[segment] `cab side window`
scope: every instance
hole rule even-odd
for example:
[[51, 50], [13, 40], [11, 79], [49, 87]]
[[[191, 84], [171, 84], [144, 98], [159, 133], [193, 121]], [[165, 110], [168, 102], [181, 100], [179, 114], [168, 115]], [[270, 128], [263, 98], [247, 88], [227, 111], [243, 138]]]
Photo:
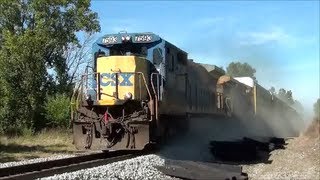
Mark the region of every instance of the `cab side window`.
[[183, 65], [186, 65], [187, 63], [187, 55], [182, 53], [183, 52], [178, 52], [177, 56], [178, 60], [179, 63]]
[[175, 67], [175, 58], [173, 53], [170, 48], [166, 48], [166, 65], [169, 72], [173, 72]]
[[153, 64], [155, 65], [159, 65], [162, 61], [163, 60], [162, 49], [160, 48], [156, 48], [154, 49], [153, 50]]
[[174, 71], [175, 67], [175, 59], [174, 55], [171, 55], [170, 62], [169, 70], [172, 72]]
[[148, 48], [145, 46], [144, 45], [141, 49], [141, 55], [146, 56], [148, 55]]

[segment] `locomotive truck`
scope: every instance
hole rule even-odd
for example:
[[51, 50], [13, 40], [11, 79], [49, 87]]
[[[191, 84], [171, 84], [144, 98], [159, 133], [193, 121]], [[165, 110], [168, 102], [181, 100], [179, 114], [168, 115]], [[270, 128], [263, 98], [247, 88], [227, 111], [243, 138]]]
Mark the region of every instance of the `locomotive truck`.
[[[249, 86], [231, 77], [225, 76], [224, 70], [213, 65], [207, 65], [196, 63], [189, 59], [187, 53], [154, 33], [119, 33], [117, 34], [108, 34], [98, 39], [93, 45], [93, 60], [88, 70], [82, 77], [74, 94], [72, 109], [72, 121], [74, 144], [79, 149], [104, 150], [140, 150], [151, 144], [161, 143], [174, 134], [187, 131], [189, 127], [190, 117], [194, 115], [203, 115], [225, 117], [249, 118], [259, 122], [260, 109], [270, 105], [261, 103], [266, 100], [255, 97], [258, 88], [264, 89], [257, 85]], [[285, 124], [290, 120], [278, 118]], [[269, 91], [258, 91], [268, 95]], [[245, 113], [245, 117], [240, 115]], [[284, 107], [291, 110], [289, 107]]]

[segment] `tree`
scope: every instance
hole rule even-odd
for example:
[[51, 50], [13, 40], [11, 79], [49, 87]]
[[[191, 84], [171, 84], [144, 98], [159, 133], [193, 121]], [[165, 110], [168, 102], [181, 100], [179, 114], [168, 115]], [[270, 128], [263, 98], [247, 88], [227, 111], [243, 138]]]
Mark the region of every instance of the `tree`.
[[269, 90], [274, 96], [276, 93], [276, 91], [274, 87], [272, 86]]
[[294, 104], [294, 100], [292, 95], [292, 91], [290, 89], [288, 92], [287, 90], [285, 97], [288, 104], [293, 105]]
[[269, 91], [273, 94], [278, 98], [296, 110], [299, 114], [303, 114], [304, 110], [304, 109], [301, 103], [293, 98], [293, 94], [291, 90], [288, 90], [288, 91], [283, 88], [280, 88], [277, 94], [276, 91], [274, 87], [271, 87]]
[[[3, 130], [11, 127], [17, 129], [34, 127], [37, 122], [41, 122], [46, 94], [48, 91], [49, 84], [56, 83], [64, 91], [68, 91], [68, 82], [69, 78], [67, 61], [64, 52], [72, 45], [79, 45], [79, 41], [75, 33], [83, 31], [90, 33], [96, 32], [100, 30], [97, 14], [90, 10], [90, 0], [22, 0], [18, 1], [6, 0], [2, 0], [0, 4], [0, 79], [1, 86], [0, 93], [1, 110], [0, 119]], [[47, 71], [50, 67], [57, 74], [54, 80], [48, 75]]]
[[80, 46], [71, 45], [67, 52], [66, 50], [65, 56], [67, 61], [67, 70], [69, 79], [68, 80], [68, 86], [72, 86], [76, 83], [75, 82], [80, 80], [79, 77], [84, 73], [85, 69], [88, 64], [91, 64], [92, 60], [91, 47], [94, 39], [92, 35], [90, 34], [85, 34], [84, 39], [80, 45]]
[[256, 79], [255, 75], [256, 71], [256, 70], [247, 63], [233, 62], [232, 62], [228, 65], [227, 70], [227, 74], [234, 77], [246, 76], [250, 77], [254, 79]]
[[280, 88], [278, 93], [277, 96], [280, 99], [285, 102], [289, 105], [293, 105], [295, 104], [295, 100], [293, 98], [292, 92], [293, 91], [289, 90], [288, 91], [283, 88]]
[[278, 98], [285, 102], [287, 102], [286, 99], [286, 90], [284, 88], [280, 88], [277, 95]]
[[86, 33], [82, 38], [83, 40], [77, 44], [69, 44], [63, 55], [66, 61], [66, 83], [64, 84], [56, 84], [54, 80], [58, 78], [54, 75], [50, 74], [50, 79], [48, 79], [48, 87], [49, 85], [51, 90], [52, 90], [50, 94], [56, 94], [54, 93], [65, 94], [71, 96], [72, 91], [75, 84], [75, 83], [79, 81], [81, 76], [84, 72], [86, 68], [86, 66], [92, 62], [91, 57], [92, 57], [91, 52], [91, 47], [94, 39], [92, 34], [90, 34]]
[[314, 103], [313, 109], [314, 107], [314, 111], [316, 118], [318, 118], [319, 120], [320, 116], [320, 99], [319, 97], [316, 103]]
[[304, 113], [304, 109], [302, 104], [297, 100], [294, 100], [293, 108], [301, 115]]
[[51, 127], [63, 127], [65, 128], [69, 126], [70, 118], [70, 113], [69, 109], [70, 105], [70, 100], [68, 96], [64, 94], [57, 94], [54, 96], [49, 96], [47, 101], [45, 105], [46, 113], [45, 115], [47, 122], [46, 124]]

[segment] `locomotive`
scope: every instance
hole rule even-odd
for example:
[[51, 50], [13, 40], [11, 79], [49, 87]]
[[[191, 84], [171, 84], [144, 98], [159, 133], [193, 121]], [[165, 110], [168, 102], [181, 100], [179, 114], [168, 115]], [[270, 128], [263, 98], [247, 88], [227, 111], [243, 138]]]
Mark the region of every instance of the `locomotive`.
[[[73, 97], [72, 112], [73, 142], [78, 149], [103, 150], [140, 150], [151, 144], [157, 144], [163, 142], [176, 133], [188, 131], [190, 116], [203, 115], [218, 117], [252, 119], [259, 124], [259, 119], [268, 118], [262, 111], [266, 106], [293, 114], [296, 112], [283, 104], [275, 106], [270, 103], [280, 101], [275, 97], [269, 97], [270, 93], [253, 81], [249, 85], [241, 80], [225, 75], [224, 70], [213, 65], [207, 65], [196, 63], [189, 59], [187, 53], [154, 33], [125, 33], [108, 34], [98, 39], [93, 45], [93, 62], [82, 77]], [[278, 113], [277, 118], [285, 123], [291, 118], [282, 118], [282, 114]], [[265, 95], [261, 99], [260, 94]]]

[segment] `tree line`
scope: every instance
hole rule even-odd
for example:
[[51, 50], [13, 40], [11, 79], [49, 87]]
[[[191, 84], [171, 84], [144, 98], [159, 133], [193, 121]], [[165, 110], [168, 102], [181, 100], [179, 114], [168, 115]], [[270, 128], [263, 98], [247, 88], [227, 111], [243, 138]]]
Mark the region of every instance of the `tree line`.
[[70, 97], [72, 93], [77, 69], [86, 53], [83, 44], [83, 40], [79, 40], [77, 33], [91, 34], [100, 31], [100, 27], [97, 14], [90, 9], [90, 0], [2, 0], [0, 4], [0, 134], [20, 134], [27, 130], [35, 131], [48, 126], [54, 127], [59, 126], [66, 126], [66, 122], [62, 119], [68, 119], [69, 114]]
[[[46, 127], [68, 127], [70, 99], [79, 73], [80, 67], [88, 61], [90, 53], [90, 48], [92, 41], [92, 34], [100, 31], [100, 27], [97, 13], [90, 10], [90, 0], [1, 0], [0, 7], [0, 134], [7, 134], [16, 135], [23, 134], [24, 131], [36, 131]], [[255, 74], [256, 70], [246, 63], [234, 62], [227, 67], [227, 73], [233, 76], [249, 76], [255, 79]], [[282, 88], [277, 95], [288, 102], [297, 104], [297, 101], [293, 99], [292, 92]], [[79, 40], [79, 34], [86, 34]], [[319, 113], [319, 99], [316, 108]]]

